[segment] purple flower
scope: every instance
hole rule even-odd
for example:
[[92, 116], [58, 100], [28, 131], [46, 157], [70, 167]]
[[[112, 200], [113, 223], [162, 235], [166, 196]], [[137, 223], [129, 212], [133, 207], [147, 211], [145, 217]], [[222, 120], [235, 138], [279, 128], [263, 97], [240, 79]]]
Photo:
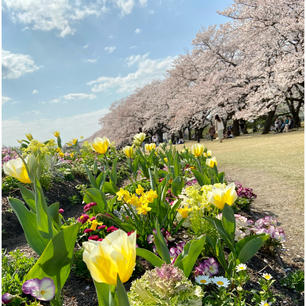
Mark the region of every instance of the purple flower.
[[14, 296], [9, 293], [6, 293], [2, 295], [2, 303], [7, 304], [8, 304], [13, 300]]
[[218, 265], [217, 261], [213, 258], [212, 257], [205, 260], [198, 265], [195, 269], [195, 275], [203, 275], [212, 276], [217, 274], [218, 272]]
[[50, 278], [44, 277], [46, 278], [41, 279], [41, 280], [37, 278], [29, 280], [24, 283], [22, 287], [22, 291], [26, 294], [29, 294], [36, 298], [36, 299], [44, 301], [49, 301], [53, 299], [55, 294], [55, 286], [53, 280]]

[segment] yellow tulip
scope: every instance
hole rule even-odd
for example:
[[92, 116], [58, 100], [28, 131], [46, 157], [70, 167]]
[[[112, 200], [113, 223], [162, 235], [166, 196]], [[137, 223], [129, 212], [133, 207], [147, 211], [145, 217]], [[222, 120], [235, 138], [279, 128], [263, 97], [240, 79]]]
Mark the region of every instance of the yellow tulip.
[[112, 285], [116, 285], [117, 281], [117, 274], [123, 283], [128, 281], [132, 274], [135, 266], [136, 258], [136, 231], [129, 236], [123, 231], [119, 229], [107, 235], [103, 241], [95, 241], [91, 240], [83, 243], [84, 250], [83, 255], [83, 260], [86, 264], [91, 275], [94, 280], [99, 283], [104, 283]]
[[33, 137], [31, 133], [27, 133], [29, 134], [25, 134], [26, 138], [30, 141], [33, 140]]
[[206, 152], [207, 156], [207, 157], [211, 157], [212, 156], [212, 152], [213, 151], [209, 150]]
[[196, 144], [192, 145], [190, 149], [192, 154], [197, 157], [201, 156], [203, 153], [204, 149], [204, 145], [200, 144]]
[[108, 148], [110, 143], [109, 139], [105, 137], [101, 138], [100, 137], [96, 137], [94, 140], [94, 142], [92, 144], [93, 149], [97, 152], [101, 154], [105, 154]]
[[232, 183], [226, 187], [225, 192], [225, 202], [229, 205], [231, 206], [236, 201], [237, 197], [236, 188], [235, 190], [235, 185], [236, 184]]
[[215, 157], [211, 158], [206, 159], [206, 165], [212, 168], [216, 165], [217, 167], [217, 161]]
[[155, 143], [151, 143], [149, 144], [145, 144], [145, 150], [146, 152], [150, 152], [154, 149], [156, 148], [156, 144]]
[[221, 210], [224, 208], [226, 198], [225, 197], [225, 189], [221, 188], [213, 188], [213, 190], [212, 191], [208, 193], [208, 201], [212, 204], [214, 205]]
[[139, 133], [135, 135], [134, 138], [133, 144], [137, 146], [140, 146], [145, 139], [146, 138], [146, 134], [144, 133]]
[[4, 162], [3, 169], [5, 174], [9, 176], [11, 176], [19, 180], [20, 182], [25, 183], [31, 183], [29, 176], [24, 163], [21, 158], [16, 158], [18, 159], [13, 159], [5, 163]]
[[60, 136], [60, 132], [58, 131], [56, 131], [52, 134], [56, 137], [59, 137]]
[[129, 158], [133, 158], [132, 157], [134, 154], [134, 150], [132, 146], [125, 146], [123, 149], [124, 154]]

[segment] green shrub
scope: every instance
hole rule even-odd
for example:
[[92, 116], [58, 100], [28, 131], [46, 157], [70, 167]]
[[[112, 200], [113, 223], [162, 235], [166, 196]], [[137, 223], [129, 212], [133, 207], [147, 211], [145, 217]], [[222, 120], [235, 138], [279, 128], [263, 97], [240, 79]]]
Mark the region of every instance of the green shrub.
[[298, 270], [288, 274], [285, 278], [281, 280], [281, 284], [286, 287], [292, 289], [296, 290], [296, 291], [300, 292], [304, 291], [304, 271], [302, 270]]

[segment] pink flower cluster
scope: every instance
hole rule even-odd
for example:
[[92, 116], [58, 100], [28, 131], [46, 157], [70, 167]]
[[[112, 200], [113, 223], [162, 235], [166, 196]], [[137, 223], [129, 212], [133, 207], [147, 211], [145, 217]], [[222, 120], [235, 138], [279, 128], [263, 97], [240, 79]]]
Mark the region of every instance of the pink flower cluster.
[[257, 196], [254, 192], [253, 194], [253, 190], [254, 189], [250, 188], [243, 187], [241, 183], [237, 182], [235, 182], [237, 195], [240, 197], [249, 199], [250, 200], [254, 200]]
[[194, 272], [196, 276], [201, 275], [205, 275], [210, 277], [219, 273], [219, 267], [217, 261], [212, 257], [203, 261], [195, 268]]
[[9, 160], [18, 158], [17, 152], [8, 147], [3, 147], [2, 150], [2, 162], [8, 162]]
[[83, 207], [83, 211], [86, 212], [90, 210], [91, 208], [92, 207], [97, 205], [97, 203], [93, 202], [91, 202], [87, 204]]

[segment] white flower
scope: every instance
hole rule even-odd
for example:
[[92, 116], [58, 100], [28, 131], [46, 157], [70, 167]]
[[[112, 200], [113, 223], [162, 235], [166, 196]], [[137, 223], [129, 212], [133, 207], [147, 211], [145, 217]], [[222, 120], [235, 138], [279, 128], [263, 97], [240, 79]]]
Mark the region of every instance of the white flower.
[[213, 277], [212, 280], [212, 282], [218, 286], [219, 287], [228, 287], [230, 283], [228, 279], [224, 277]]
[[258, 306], [270, 306], [271, 304], [272, 303], [268, 303], [266, 299], [265, 301], [261, 301], [260, 305]]
[[247, 269], [247, 266], [244, 264], [240, 264], [236, 266], [236, 271], [238, 272], [243, 271]]
[[195, 281], [199, 284], [204, 285], [202, 284], [206, 285], [210, 283], [211, 283], [211, 278], [210, 280], [209, 276], [201, 275], [199, 277], [198, 275], [195, 279]]
[[261, 276], [267, 280], [269, 280], [273, 278], [271, 274], [265, 273]]

